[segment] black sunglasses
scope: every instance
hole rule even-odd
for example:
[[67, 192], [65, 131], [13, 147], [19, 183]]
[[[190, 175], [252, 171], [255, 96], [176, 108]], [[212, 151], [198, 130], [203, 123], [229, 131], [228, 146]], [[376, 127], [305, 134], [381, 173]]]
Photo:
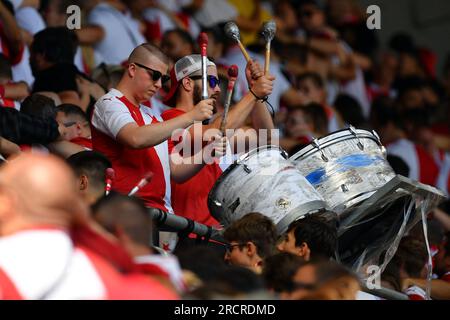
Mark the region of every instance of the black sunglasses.
[[246, 243], [238, 243], [236, 244], [225, 244], [226, 251], [229, 253], [231, 253], [231, 251], [232, 251], [234, 247], [241, 247], [246, 245]]
[[[214, 76], [210, 75], [208, 75], [207, 78], [210, 88], [213, 89], [218, 85], [220, 85], [220, 79]], [[200, 79], [203, 77], [201, 76], [192, 76], [191, 79], [196, 80]]]
[[168, 75], [164, 75], [159, 71], [155, 70], [136, 62], [132, 62], [139, 67], [144, 69], [148, 71], [150, 76], [154, 82], [157, 82], [160, 78], [163, 84], [169, 81], [170, 80], [170, 76]]

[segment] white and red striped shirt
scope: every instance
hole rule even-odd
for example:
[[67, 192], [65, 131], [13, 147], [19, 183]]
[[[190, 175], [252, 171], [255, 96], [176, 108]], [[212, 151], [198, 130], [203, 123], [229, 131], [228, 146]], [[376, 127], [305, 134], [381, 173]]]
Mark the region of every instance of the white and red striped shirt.
[[163, 122], [160, 117], [152, 113], [151, 108], [133, 105], [120, 91], [113, 89], [96, 102], [91, 122], [93, 149], [102, 153], [109, 158], [115, 171], [116, 176], [113, 188], [121, 193], [128, 194], [135, 185], [150, 171], [154, 174], [152, 180], [138, 192], [138, 196], [143, 199], [146, 205], [168, 212], [173, 213], [171, 203], [170, 170], [168, 143], [165, 141], [155, 146], [142, 149], [135, 149], [129, 148], [117, 142], [116, 137], [120, 130], [129, 123], [135, 123], [140, 126]]
[[426, 300], [426, 292], [422, 289], [419, 287], [414, 285], [406, 289], [404, 293], [408, 296], [409, 300]]
[[406, 139], [398, 139], [398, 140], [387, 145], [387, 150], [388, 154], [396, 156], [402, 159], [409, 167], [409, 178], [419, 181], [423, 183], [435, 186], [437, 184], [440, 167], [446, 156], [443, 152], [435, 152], [435, 154], [429, 154], [422, 146], [415, 144], [411, 141]]

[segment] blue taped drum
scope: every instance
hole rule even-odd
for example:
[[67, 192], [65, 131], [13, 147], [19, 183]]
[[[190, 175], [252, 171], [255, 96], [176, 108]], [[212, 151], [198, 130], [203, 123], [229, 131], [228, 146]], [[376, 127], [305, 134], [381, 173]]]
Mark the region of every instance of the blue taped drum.
[[377, 190], [393, 178], [395, 174], [385, 157], [385, 151], [376, 132], [352, 128], [338, 131], [313, 141], [290, 158], [299, 170], [325, 200], [329, 208], [340, 214], [371, 196]]
[[326, 204], [322, 197], [311, 185], [288, 158], [286, 152], [276, 146], [264, 146], [252, 150], [248, 153], [243, 155], [226, 170], [217, 181], [209, 193], [208, 204], [211, 214], [225, 227], [251, 212], [259, 212], [271, 219], [275, 224], [280, 234], [286, 231], [289, 224], [305, 215], [321, 211], [326, 208]]

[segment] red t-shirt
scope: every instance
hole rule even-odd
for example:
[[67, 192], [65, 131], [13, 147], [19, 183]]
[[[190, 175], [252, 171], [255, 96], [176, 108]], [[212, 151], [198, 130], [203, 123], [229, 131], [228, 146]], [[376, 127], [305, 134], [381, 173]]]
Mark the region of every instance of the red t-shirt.
[[[172, 204], [175, 214], [185, 217], [209, 226], [215, 226], [219, 225], [219, 222], [211, 216], [207, 204], [207, 200], [209, 192], [219, 177], [223, 173], [220, 167], [217, 163], [205, 165], [197, 174], [187, 181], [183, 183], [177, 183], [172, 180], [171, 184]], [[175, 108], [163, 112], [161, 116], [165, 121], [179, 116], [185, 113], [185, 111]], [[181, 142], [169, 140], [169, 152], [173, 151], [174, 146]]]

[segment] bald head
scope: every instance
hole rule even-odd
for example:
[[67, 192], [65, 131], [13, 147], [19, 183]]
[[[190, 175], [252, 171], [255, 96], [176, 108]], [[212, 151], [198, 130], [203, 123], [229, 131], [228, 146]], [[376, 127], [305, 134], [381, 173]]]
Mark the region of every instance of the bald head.
[[169, 64], [169, 60], [165, 54], [157, 47], [149, 43], [145, 43], [138, 46], [133, 50], [128, 59], [128, 63], [135, 62], [139, 62], [143, 63], [147, 62], [149, 58], [155, 58], [159, 60], [165, 64]]
[[0, 207], [0, 231], [10, 223], [14, 224], [20, 220], [20, 224], [31, 225], [45, 224], [67, 228], [73, 221], [86, 213], [86, 209], [82, 204], [75, 188], [75, 179], [69, 167], [61, 160], [53, 156], [32, 154], [25, 154], [18, 157], [13, 161], [0, 168], [0, 193], [4, 200], [10, 204], [6, 207]]

